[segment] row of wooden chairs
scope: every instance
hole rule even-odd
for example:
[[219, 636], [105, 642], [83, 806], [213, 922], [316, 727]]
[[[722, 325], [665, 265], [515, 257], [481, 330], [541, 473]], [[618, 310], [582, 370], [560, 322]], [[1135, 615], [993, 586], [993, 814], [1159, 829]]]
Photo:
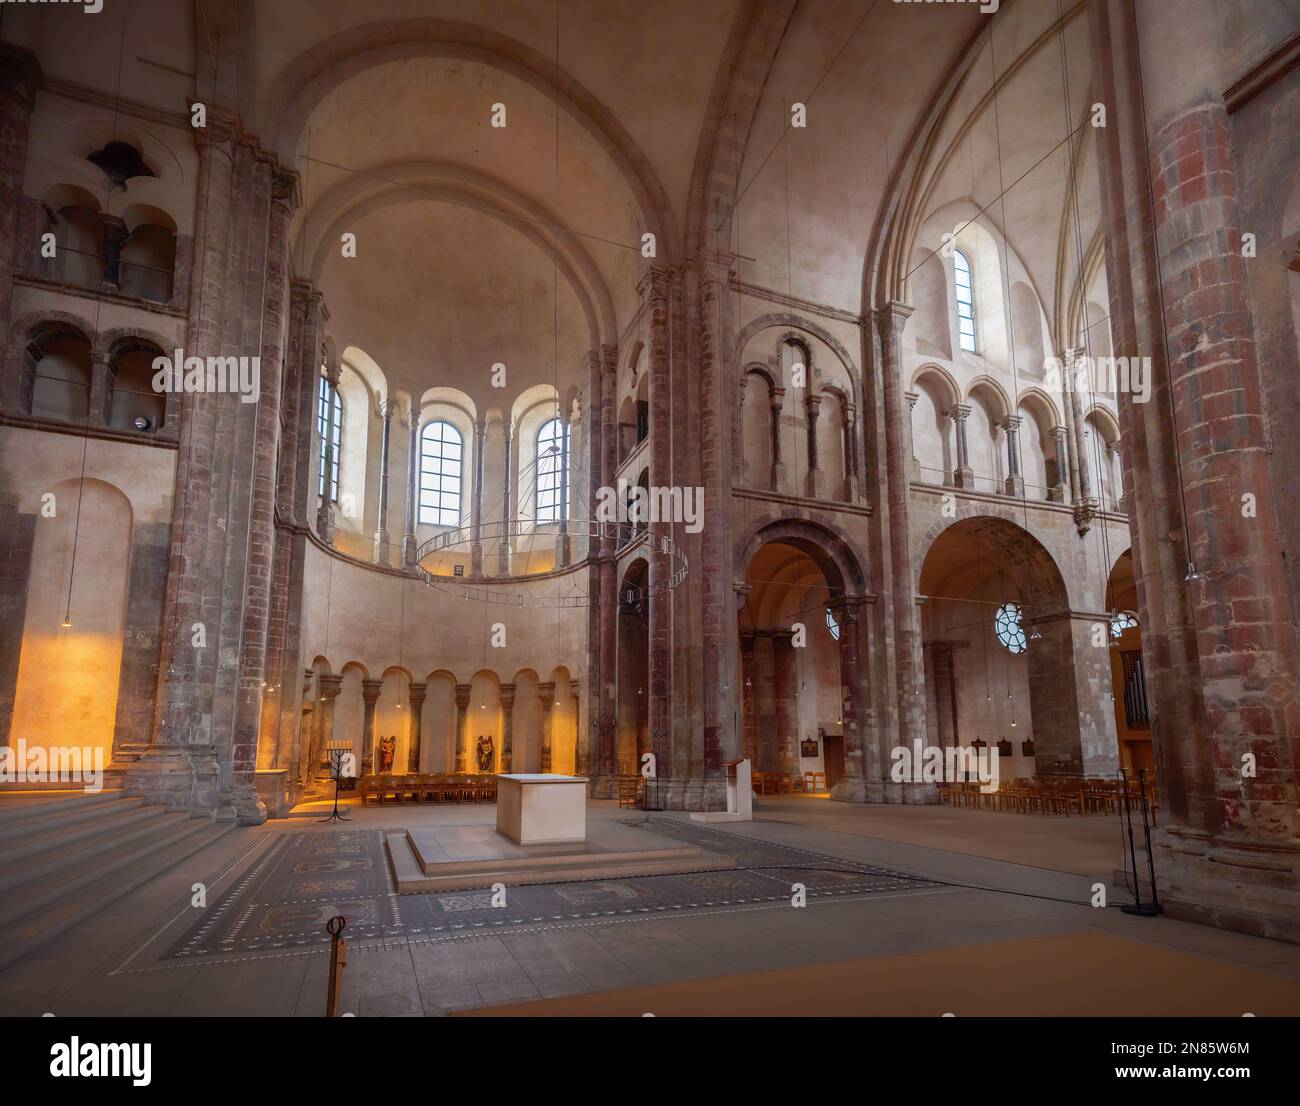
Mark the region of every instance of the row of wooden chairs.
[[384, 774], [364, 776], [358, 781], [357, 788], [363, 805], [372, 801], [380, 805], [387, 803], [438, 802], [444, 803], [495, 802], [497, 795], [497, 778], [490, 774], [443, 774], [422, 773], [404, 775]]
[[770, 794], [785, 794], [822, 792], [826, 790], [826, 777], [823, 771], [808, 771], [801, 774], [787, 771], [774, 771], [760, 772], [756, 771], [751, 774], [752, 790], [759, 795]]
[[[1022, 813], [1078, 815], [1120, 813], [1126, 797], [1119, 781], [1104, 779], [1004, 779], [994, 791], [985, 791], [982, 785], [973, 782], [936, 784], [940, 802], [948, 805]], [[1158, 792], [1152, 784], [1147, 786], [1147, 801], [1153, 823], [1158, 809]], [[1137, 810], [1141, 803], [1136, 781], [1130, 781], [1128, 800], [1133, 810]]]

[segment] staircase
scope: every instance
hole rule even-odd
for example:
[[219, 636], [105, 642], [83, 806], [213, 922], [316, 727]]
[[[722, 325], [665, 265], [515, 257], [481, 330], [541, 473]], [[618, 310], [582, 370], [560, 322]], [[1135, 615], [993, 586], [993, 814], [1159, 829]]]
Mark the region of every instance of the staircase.
[[91, 794], [63, 794], [49, 799], [0, 795], [0, 934], [0, 969], [30, 954], [32, 950], [160, 875], [229, 832], [234, 824], [217, 824], [152, 805], [116, 790]]

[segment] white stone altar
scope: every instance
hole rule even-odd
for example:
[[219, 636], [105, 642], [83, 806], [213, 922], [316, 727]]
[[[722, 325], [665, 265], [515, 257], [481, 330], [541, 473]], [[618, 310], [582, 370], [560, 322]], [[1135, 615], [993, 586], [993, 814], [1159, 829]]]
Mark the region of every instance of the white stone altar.
[[523, 845], [581, 842], [586, 839], [586, 800], [588, 778], [553, 774], [516, 774], [499, 774], [498, 779], [496, 830], [516, 844]]

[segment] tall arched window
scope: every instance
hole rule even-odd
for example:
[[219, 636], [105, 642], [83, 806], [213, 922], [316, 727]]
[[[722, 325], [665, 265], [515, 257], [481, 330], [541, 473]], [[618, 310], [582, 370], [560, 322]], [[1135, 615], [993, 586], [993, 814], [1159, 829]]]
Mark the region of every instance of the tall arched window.
[[537, 465], [535, 499], [535, 516], [537, 522], [557, 521], [568, 517], [569, 427], [559, 417], [544, 422], [538, 432], [536, 442]]
[[437, 420], [426, 424], [421, 431], [419, 522], [425, 524], [452, 526], [460, 525], [463, 467], [463, 441], [460, 433], [449, 421]]
[[972, 272], [967, 258], [959, 249], [954, 254], [954, 266], [959, 338], [960, 349], [973, 353], [977, 351], [974, 311]]
[[318, 495], [325, 497], [328, 471], [329, 502], [337, 502], [339, 493], [340, 452], [343, 418], [342, 401], [336, 388], [332, 387], [328, 379], [323, 375], [319, 378], [318, 399], [318, 429], [320, 441], [320, 474], [318, 482]]

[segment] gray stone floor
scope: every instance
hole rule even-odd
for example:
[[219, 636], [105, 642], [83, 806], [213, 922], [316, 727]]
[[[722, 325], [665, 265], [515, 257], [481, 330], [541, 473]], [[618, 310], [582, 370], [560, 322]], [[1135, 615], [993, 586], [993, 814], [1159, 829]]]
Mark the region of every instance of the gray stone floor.
[[[1300, 948], [1164, 919], [1145, 920], [1087, 906], [1093, 878], [890, 841], [862, 834], [871, 809], [819, 802], [815, 827], [799, 824], [809, 799], [768, 802], [756, 822], [726, 825], [724, 832], [894, 870], [952, 886], [810, 898], [802, 910], [783, 901], [555, 921], [510, 927], [509, 932], [469, 932], [379, 938], [351, 943], [343, 990], [343, 1009], [360, 1016], [435, 1015], [458, 1009], [680, 980], [972, 945], [995, 940], [1098, 929], [1300, 981]], [[324, 945], [172, 960], [165, 955], [199, 918], [190, 901], [193, 883], [205, 883], [210, 911], [241, 881], [253, 879], [257, 864], [284, 833], [329, 832], [310, 819], [294, 818], [233, 833], [0, 974], [0, 1015], [317, 1015], [323, 1012], [328, 966]], [[426, 808], [354, 810], [351, 828], [374, 830], [438, 821], [474, 824], [493, 820], [492, 807]], [[590, 818], [627, 817], [610, 803], [592, 803]], [[1052, 833], [1052, 820], [1026, 818], [1026, 832]], [[971, 811], [971, 832], [978, 835], [980, 812]]]

